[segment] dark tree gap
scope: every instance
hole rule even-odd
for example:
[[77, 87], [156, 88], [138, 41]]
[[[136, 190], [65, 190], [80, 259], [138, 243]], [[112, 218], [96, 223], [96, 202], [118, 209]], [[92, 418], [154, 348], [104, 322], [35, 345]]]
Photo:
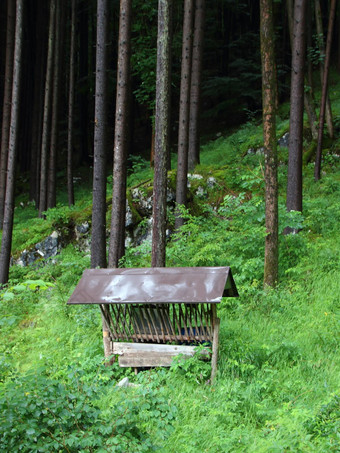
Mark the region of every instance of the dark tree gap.
[[331, 0], [329, 16], [329, 20], [327, 34], [327, 40], [325, 52], [325, 58], [323, 72], [322, 89], [319, 121], [318, 136], [316, 155], [314, 177], [316, 181], [320, 179], [321, 173], [322, 144], [323, 140], [323, 133], [325, 117], [327, 110], [327, 103], [328, 79], [330, 66], [331, 44], [332, 46], [333, 29], [335, 17], [336, 0]]
[[[315, 15], [316, 29], [318, 37], [318, 42], [320, 55], [319, 58], [320, 59], [319, 64], [321, 85], [323, 85], [324, 81], [325, 63], [326, 49], [324, 41], [323, 24], [321, 8], [320, 0], [314, 0], [315, 8]], [[334, 139], [334, 130], [332, 114], [331, 106], [329, 96], [326, 90], [325, 107], [325, 116], [328, 133], [330, 138]], [[332, 0], [331, 0], [331, 4], [332, 5]], [[331, 6], [334, 10], [335, 4], [334, 8]]]

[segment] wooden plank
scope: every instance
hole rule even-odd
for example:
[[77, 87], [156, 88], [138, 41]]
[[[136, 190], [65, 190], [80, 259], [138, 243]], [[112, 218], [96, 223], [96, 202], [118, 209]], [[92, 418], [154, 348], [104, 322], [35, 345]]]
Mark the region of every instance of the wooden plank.
[[115, 354], [120, 354], [138, 352], [148, 352], [169, 353], [177, 355], [182, 354], [191, 354], [195, 351], [195, 346], [175, 345], [137, 343], [117, 342], [113, 342], [113, 349]]
[[[181, 354], [186, 358], [192, 357], [195, 353], [195, 346], [170, 345], [138, 343], [125, 343], [113, 342], [113, 354], [119, 355], [118, 362], [121, 367], [138, 367], [159, 366], [170, 367], [174, 358], [180, 354]], [[208, 350], [202, 350], [201, 353], [203, 361], [210, 357]]]
[[137, 343], [121, 343], [115, 342], [113, 345], [113, 354], [117, 354], [119, 357], [118, 362], [121, 367], [138, 367], [161, 366], [167, 367], [171, 366], [174, 358], [180, 354], [184, 355], [186, 357], [192, 357], [195, 353], [195, 347], [193, 346], [170, 345]]

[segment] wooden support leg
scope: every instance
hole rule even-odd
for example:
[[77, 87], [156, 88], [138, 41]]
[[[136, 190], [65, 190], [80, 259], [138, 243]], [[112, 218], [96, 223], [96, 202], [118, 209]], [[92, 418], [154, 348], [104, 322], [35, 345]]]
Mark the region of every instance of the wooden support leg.
[[219, 335], [220, 321], [218, 317], [217, 319], [216, 309], [216, 305], [212, 305], [213, 315], [213, 340], [212, 351], [211, 368], [212, 366], [211, 373], [211, 384], [213, 384], [216, 376], [217, 370], [218, 353], [219, 339]]

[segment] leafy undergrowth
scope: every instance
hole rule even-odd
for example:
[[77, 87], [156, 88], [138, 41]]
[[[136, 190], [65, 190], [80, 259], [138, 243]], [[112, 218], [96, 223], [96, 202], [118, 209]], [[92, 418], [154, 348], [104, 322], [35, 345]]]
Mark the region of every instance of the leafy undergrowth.
[[[263, 290], [264, 205], [263, 200], [263, 156], [246, 153], [249, 146], [261, 146], [261, 130], [252, 123], [226, 139], [221, 138], [204, 146], [201, 164], [197, 171], [225, 181], [218, 202], [214, 187], [206, 198], [197, 200], [201, 207], [199, 215], [183, 210], [187, 223], [168, 245], [166, 262], [173, 266], [203, 266], [230, 265], [240, 294], [240, 298], [224, 299], [218, 309], [221, 322], [218, 374], [214, 385], [209, 385], [210, 365], [193, 358], [182, 364], [179, 360], [169, 371], [164, 369], [144, 371], [135, 376], [130, 370], [120, 369], [116, 363], [108, 367], [102, 362], [101, 317], [96, 306], [67, 306], [66, 302], [85, 268], [89, 267], [90, 259], [70, 244], [51, 262], [43, 266], [24, 268], [12, 266], [9, 286], [0, 293], [0, 452], [25, 452], [179, 452], [335, 452], [340, 450], [339, 334], [340, 286], [340, 245], [338, 229], [340, 222], [340, 180], [338, 147], [326, 156], [321, 181], [313, 182], [313, 165], [304, 168], [304, 212], [287, 214], [280, 198], [280, 233], [287, 224], [301, 230], [299, 234], [286, 236], [280, 234], [280, 284], [276, 290]], [[51, 212], [46, 221], [29, 219], [34, 207], [18, 208], [14, 236], [19, 250], [21, 241], [32, 242], [31, 231], [40, 240], [43, 231], [61, 219], [66, 225], [71, 215], [81, 217], [91, 204], [84, 191], [80, 204], [72, 211], [62, 206]], [[121, 264], [127, 266], [150, 266], [150, 244], [145, 243], [129, 250]], [[281, 148], [279, 174], [281, 195], [285, 191], [287, 151]], [[124, 375], [138, 386], [124, 389], [115, 386]], [[284, 131], [287, 124], [283, 121], [279, 126]]]

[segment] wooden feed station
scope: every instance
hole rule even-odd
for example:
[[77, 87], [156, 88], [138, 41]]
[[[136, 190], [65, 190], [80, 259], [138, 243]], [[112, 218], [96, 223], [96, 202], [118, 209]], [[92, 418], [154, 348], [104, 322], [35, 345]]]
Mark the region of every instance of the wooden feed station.
[[212, 344], [212, 380], [216, 371], [218, 346], [219, 320], [216, 314], [216, 305], [221, 302], [221, 297], [237, 297], [238, 293], [229, 267], [209, 267], [185, 268], [176, 267], [172, 268], [136, 268], [114, 269], [86, 269], [67, 304], [98, 304], [108, 329], [112, 354], [118, 355], [119, 366], [126, 367], [169, 366], [176, 355], [193, 356], [196, 345], [206, 343]]

